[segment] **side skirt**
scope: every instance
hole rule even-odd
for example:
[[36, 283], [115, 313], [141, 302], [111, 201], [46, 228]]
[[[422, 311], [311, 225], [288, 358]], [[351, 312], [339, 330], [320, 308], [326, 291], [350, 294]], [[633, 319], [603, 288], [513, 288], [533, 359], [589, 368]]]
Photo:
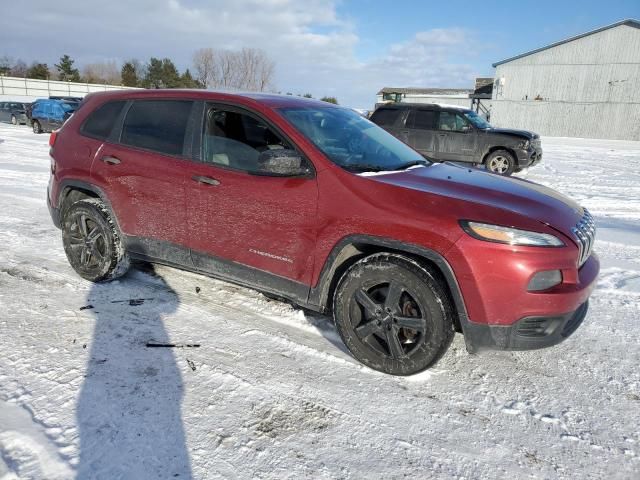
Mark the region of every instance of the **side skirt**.
[[132, 258], [172, 267], [197, 273], [284, 298], [299, 306], [316, 311], [320, 311], [319, 307], [308, 303], [310, 286], [251, 267], [202, 253], [192, 251], [186, 247], [158, 240], [126, 236], [124, 240], [125, 246]]

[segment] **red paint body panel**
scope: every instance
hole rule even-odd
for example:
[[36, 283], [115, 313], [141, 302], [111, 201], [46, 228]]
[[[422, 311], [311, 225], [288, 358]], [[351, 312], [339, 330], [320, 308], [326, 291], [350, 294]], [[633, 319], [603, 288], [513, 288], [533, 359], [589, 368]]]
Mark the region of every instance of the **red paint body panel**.
[[[316, 288], [324, 265], [339, 240], [350, 235], [368, 235], [413, 244], [436, 252], [446, 260], [455, 274], [470, 321], [495, 325], [509, 325], [526, 316], [563, 314], [575, 310], [591, 294], [599, 268], [595, 254], [578, 270], [578, 248], [571, 231], [582, 215], [581, 207], [551, 189], [516, 178], [507, 178], [458, 166], [439, 164], [399, 172], [367, 176], [350, 173], [335, 165], [280, 115], [277, 108], [287, 106], [336, 107], [304, 99], [254, 94], [241, 95], [209, 92], [176, 90], [170, 91], [128, 91], [91, 95], [60, 131], [53, 152], [57, 167], [50, 185], [50, 203], [56, 208], [62, 179], [76, 179], [96, 184], [108, 196], [123, 231], [129, 235], [156, 238], [268, 272]], [[174, 158], [101, 142], [82, 136], [78, 130], [88, 113], [109, 99], [180, 98], [232, 104], [257, 113], [280, 129], [314, 165], [315, 178], [286, 178], [254, 176], [186, 159]], [[556, 235], [566, 246], [555, 248], [517, 247], [477, 240], [466, 234], [458, 223], [464, 219], [507, 226]], [[536, 271], [561, 269], [564, 281], [553, 289], [539, 293], [527, 292], [527, 284]], [[221, 182], [217, 187], [193, 182], [194, 175], [212, 176]], [[106, 154], [122, 159], [121, 165], [107, 165], [99, 159]]]

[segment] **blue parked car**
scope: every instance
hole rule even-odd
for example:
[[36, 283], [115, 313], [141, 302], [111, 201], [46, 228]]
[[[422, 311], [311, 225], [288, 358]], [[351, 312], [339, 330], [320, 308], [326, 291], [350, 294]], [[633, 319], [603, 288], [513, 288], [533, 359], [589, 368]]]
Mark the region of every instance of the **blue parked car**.
[[34, 133], [49, 132], [61, 127], [66, 120], [72, 115], [79, 106], [79, 102], [54, 99], [42, 99], [35, 102], [31, 114], [31, 123]]

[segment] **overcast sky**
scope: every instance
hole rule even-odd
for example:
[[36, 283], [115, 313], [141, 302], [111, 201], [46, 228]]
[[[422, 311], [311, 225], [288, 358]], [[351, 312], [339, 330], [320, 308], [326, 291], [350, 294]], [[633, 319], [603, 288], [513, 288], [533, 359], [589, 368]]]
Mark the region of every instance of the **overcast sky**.
[[492, 76], [492, 62], [625, 18], [640, 18], [640, 1], [585, 1], [464, 2], [333, 0], [101, 0], [3, 0], [0, 12], [0, 54], [30, 62], [37, 60], [53, 65], [64, 52], [75, 58], [77, 66], [96, 61], [138, 59], [146, 62], [151, 56], [172, 58], [181, 70], [191, 66], [192, 52], [201, 47], [226, 48], [256, 47], [264, 49], [276, 63], [276, 89], [283, 92], [336, 96], [342, 104], [371, 109], [377, 92], [382, 86], [447, 87], [472, 87], [475, 76]]

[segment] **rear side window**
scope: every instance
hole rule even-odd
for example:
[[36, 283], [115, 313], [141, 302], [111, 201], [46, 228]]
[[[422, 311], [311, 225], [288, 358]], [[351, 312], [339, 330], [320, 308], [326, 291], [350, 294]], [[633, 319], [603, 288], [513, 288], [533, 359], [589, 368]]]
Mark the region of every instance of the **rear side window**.
[[135, 101], [127, 113], [124, 123], [120, 140], [122, 144], [155, 151], [163, 154], [176, 155], [182, 154], [183, 150], [188, 119], [193, 105], [193, 101], [163, 100], [149, 100], [147, 101]]
[[372, 114], [371, 121], [378, 125], [383, 126], [390, 126], [394, 125], [401, 112], [401, 109], [379, 108]]
[[108, 138], [119, 115], [126, 102], [127, 101], [113, 101], [104, 104], [91, 113], [81, 128], [82, 133], [92, 137], [104, 140], [104, 139]]
[[424, 110], [420, 109], [418, 110], [413, 110], [411, 111], [407, 120], [407, 127], [411, 128], [420, 129], [426, 129], [431, 130], [436, 128], [436, 112], [431, 110]]

